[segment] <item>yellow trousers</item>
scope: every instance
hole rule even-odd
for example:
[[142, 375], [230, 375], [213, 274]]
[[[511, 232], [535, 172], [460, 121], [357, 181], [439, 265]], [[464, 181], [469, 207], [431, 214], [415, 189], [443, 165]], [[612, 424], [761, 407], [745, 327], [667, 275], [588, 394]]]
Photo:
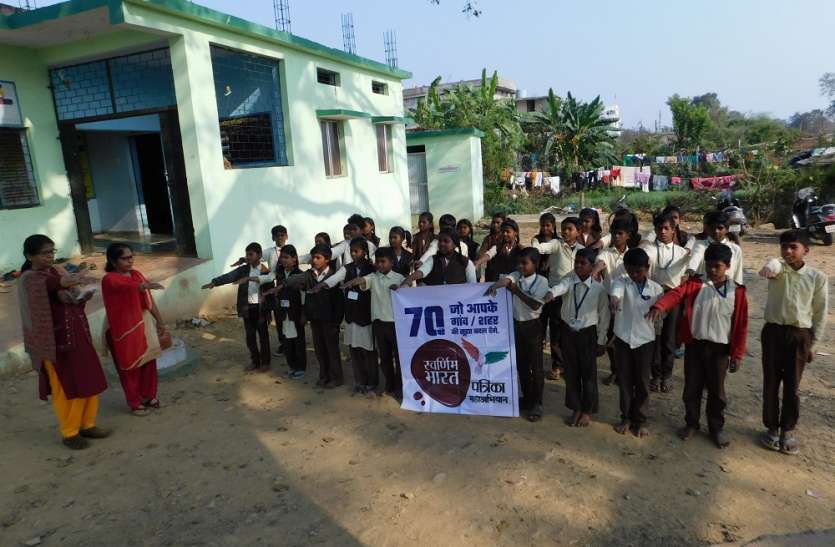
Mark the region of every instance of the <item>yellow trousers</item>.
[[80, 429], [88, 429], [95, 426], [99, 404], [98, 395], [85, 398], [67, 399], [61, 384], [53, 363], [45, 360], [44, 365], [46, 369], [51, 389], [52, 405], [58, 421], [62, 437], [67, 438], [78, 436]]

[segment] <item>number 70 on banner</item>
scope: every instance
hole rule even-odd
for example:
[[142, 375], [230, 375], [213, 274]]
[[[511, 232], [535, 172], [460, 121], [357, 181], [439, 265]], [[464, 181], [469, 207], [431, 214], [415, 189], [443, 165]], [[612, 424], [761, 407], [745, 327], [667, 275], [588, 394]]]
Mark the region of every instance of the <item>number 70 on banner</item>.
[[409, 337], [416, 337], [420, 328], [422, 318], [427, 336], [441, 336], [445, 334], [443, 308], [439, 306], [429, 306], [427, 307], [412, 307], [404, 308], [404, 313], [408, 315], [412, 315]]

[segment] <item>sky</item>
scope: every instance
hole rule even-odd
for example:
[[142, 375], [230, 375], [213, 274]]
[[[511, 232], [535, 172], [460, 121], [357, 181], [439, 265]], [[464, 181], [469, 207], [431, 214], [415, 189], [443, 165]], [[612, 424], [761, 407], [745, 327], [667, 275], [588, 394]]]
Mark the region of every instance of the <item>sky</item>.
[[[625, 127], [653, 127], [660, 114], [662, 124], [670, 125], [670, 113], [664, 101], [674, 93], [687, 97], [715, 91], [724, 105], [744, 113], [765, 113], [785, 119], [795, 112], [825, 107], [827, 101], [819, 94], [818, 79], [824, 72], [835, 72], [835, 46], [832, 41], [835, 4], [833, 0], [533, 0], [480, 0], [475, 3], [483, 14], [476, 18], [460, 13], [465, 0], [440, 0], [440, 6], [424, 0], [289, 0], [293, 33], [333, 47], [342, 48], [340, 13], [353, 13], [358, 55], [384, 61], [383, 33], [390, 28], [397, 33], [399, 66], [414, 73], [405, 86], [429, 84], [439, 74], [446, 81], [478, 78], [483, 67], [509, 79], [530, 96], [545, 95], [550, 87], [559, 95], [572, 94], [587, 101], [598, 95], [608, 104], [618, 104]], [[273, 27], [272, 0], [199, 0], [205, 6]], [[38, 0], [38, 7], [58, 2]]]

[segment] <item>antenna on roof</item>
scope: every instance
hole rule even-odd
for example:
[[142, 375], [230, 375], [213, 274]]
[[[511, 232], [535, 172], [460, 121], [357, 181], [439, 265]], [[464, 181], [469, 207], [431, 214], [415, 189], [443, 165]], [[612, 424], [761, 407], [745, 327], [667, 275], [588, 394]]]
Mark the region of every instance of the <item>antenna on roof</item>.
[[280, 31], [291, 33], [291, 24], [288, 0], [273, 0], [275, 28]]
[[398, 66], [397, 49], [397, 41], [396, 34], [393, 30], [389, 30], [384, 33], [384, 41], [386, 62], [390, 67], [395, 68]]
[[352, 13], [345, 13], [341, 15], [343, 42], [343, 47], [344, 51], [350, 54], [356, 54], [356, 44], [355, 31]]
[[19, 0], [19, 5], [20, 9], [25, 10], [30, 10], [35, 9], [37, 8], [36, 1], [34, 0]]

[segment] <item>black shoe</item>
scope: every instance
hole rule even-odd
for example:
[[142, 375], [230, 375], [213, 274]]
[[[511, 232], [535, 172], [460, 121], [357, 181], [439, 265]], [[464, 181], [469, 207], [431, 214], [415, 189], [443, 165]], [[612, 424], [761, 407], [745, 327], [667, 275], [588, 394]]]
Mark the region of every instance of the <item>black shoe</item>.
[[80, 436], [87, 438], [100, 439], [106, 438], [110, 436], [112, 432], [111, 430], [94, 426], [86, 429], [80, 429]]
[[64, 445], [73, 450], [81, 450], [85, 449], [89, 447], [88, 441], [79, 435], [72, 437], [64, 438], [62, 441]]

